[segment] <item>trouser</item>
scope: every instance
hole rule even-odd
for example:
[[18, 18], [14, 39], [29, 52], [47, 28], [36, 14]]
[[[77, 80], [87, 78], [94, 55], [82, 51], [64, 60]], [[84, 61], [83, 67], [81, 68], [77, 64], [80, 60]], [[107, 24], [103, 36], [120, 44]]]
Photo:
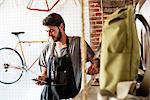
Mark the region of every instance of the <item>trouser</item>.
[[58, 93], [56, 91], [55, 87], [50, 85], [45, 85], [43, 91], [42, 91], [40, 100], [60, 100], [59, 97]]

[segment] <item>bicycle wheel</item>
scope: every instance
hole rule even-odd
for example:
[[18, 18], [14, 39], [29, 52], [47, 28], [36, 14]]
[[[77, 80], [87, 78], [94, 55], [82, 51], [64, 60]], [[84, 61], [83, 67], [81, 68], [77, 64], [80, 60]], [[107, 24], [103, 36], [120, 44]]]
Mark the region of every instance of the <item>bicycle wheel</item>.
[[18, 81], [21, 77], [23, 73], [23, 61], [19, 53], [15, 50], [11, 48], [7, 47], [3, 48], [1, 48], [0, 51], [0, 82], [6, 84], [12, 84]]

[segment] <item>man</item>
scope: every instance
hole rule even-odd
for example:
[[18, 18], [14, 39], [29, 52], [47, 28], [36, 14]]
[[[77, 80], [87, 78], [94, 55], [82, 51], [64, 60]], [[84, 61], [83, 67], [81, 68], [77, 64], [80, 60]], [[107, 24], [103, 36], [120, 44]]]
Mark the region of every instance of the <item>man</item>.
[[[54, 55], [59, 57], [63, 56], [66, 52], [67, 50], [65, 49], [68, 49], [70, 57], [72, 62], [73, 72], [72, 74], [74, 74], [75, 83], [77, 90], [77, 94], [80, 90], [81, 84], [81, 54], [80, 41], [80, 37], [68, 37], [65, 32], [65, 23], [63, 19], [60, 14], [54, 13], [52, 13], [46, 17], [43, 21], [43, 24], [47, 31], [49, 36], [53, 41], [54, 42], [51, 42], [47, 45], [46, 46], [43, 50], [40, 57], [39, 61], [39, 65], [42, 66], [42, 74], [38, 76], [37, 80], [43, 80], [41, 81], [39, 81], [35, 84], [42, 85], [45, 83], [43, 81], [49, 81], [48, 85], [46, 85], [43, 91], [41, 96], [41, 100], [59, 100], [63, 98], [56, 92], [59, 92], [55, 90], [50, 83], [51, 79], [46, 78], [52, 76], [49, 76], [48, 64], [50, 63], [48, 59], [52, 53], [52, 51]], [[86, 42], [87, 48], [87, 61], [91, 61], [92, 63], [94, 57], [94, 53], [88, 44]], [[68, 41], [68, 46], [67, 44]], [[66, 90], [65, 92], [67, 92]]]

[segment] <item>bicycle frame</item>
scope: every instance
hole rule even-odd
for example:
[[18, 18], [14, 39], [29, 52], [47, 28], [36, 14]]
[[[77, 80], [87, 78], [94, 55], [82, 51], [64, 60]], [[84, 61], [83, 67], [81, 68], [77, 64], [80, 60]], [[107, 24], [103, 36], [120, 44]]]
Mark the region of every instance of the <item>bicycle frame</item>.
[[39, 40], [33, 41], [34, 40], [28, 41], [24, 41], [20, 40], [19, 36], [18, 35], [14, 35], [18, 38], [18, 41], [14, 49], [17, 51], [17, 48], [20, 48], [21, 52], [20, 50], [21, 54], [21, 55], [23, 59], [23, 65], [27, 67], [22, 69], [25, 69], [23, 70], [29, 71], [29, 69], [33, 74], [37, 74], [35, 73], [34, 72], [30, 70], [36, 62], [38, 61], [39, 57], [36, 58], [30, 66], [27, 66], [27, 63], [26, 56], [25, 56], [22, 44], [26, 43], [30, 44], [31, 43], [46, 43], [47, 41], [48, 40], [44, 40], [38, 41]]
[[1, 55], [0, 62], [0, 73], [1, 71], [0, 79], [0, 83], [7, 84], [12, 84], [18, 81], [21, 77], [24, 71], [29, 71], [33, 74], [36, 75], [38, 74], [31, 70], [31, 69], [36, 62], [38, 61], [39, 57], [39, 56], [34, 58], [34, 56], [32, 61], [31, 59], [31, 65], [27, 65], [28, 63], [27, 64], [27, 59], [25, 59], [29, 56], [25, 55], [25, 52], [23, 46], [24, 43], [28, 44], [33, 43], [44, 43], [49, 42], [45, 40], [41, 41], [24, 41], [20, 40], [19, 35], [19, 34], [23, 34], [25, 32], [12, 32], [12, 34], [13, 34], [18, 38], [18, 42], [16, 43], [15, 48], [7, 47], [0, 48], [0, 57]]

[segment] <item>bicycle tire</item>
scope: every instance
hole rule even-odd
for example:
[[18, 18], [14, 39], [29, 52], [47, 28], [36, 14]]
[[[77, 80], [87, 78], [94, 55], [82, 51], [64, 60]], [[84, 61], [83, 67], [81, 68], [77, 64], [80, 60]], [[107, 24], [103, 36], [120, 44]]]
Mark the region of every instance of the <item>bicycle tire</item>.
[[4, 84], [12, 84], [16, 82], [22, 77], [23, 71], [24, 70], [22, 70], [24, 66], [23, 65], [23, 60], [19, 53], [14, 49], [7, 47], [3, 47], [5, 48], [0, 48], [0, 82]]

